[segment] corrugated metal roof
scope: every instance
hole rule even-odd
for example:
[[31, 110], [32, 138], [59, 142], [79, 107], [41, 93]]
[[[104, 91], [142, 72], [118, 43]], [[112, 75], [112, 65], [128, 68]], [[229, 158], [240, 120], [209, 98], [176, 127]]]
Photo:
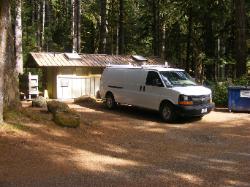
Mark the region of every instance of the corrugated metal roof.
[[[131, 56], [114, 55], [98, 54], [80, 54], [78, 55], [82, 58], [78, 59], [70, 59], [65, 56], [65, 53], [61, 53], [41, 52], [30, 52], [30, 57], [28, 61], [28, 67], [64, 67], [62, 66], [69, 67], [104, 67], [107, 65], [112, 64], [116, 65], [121, 64], [138, 64], [142, 63], [141, 61], [137, 61]], [[154, 57], [152, 58], [147, 58], [146, 64], [163, 64], [164, 62], [163, 60], [159, 58]]]

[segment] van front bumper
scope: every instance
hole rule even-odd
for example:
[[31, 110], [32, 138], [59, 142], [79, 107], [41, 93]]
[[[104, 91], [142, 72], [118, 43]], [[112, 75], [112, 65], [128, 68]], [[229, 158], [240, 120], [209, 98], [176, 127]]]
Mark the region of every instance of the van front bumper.
[[213, 103], [208, 103], [210, 104], [200, 105], [186, 106], [176, 105], [176, 110], [179, 116], [203, 116], [207, 114], [213, 110], [215, 106], [215, 104]]

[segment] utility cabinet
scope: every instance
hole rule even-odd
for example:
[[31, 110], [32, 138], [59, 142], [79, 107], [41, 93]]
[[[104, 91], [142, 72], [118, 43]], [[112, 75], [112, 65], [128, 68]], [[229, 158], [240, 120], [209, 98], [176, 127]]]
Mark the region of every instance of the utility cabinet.
[[38, 86], [38, 75], [32, 75], [30, 72], [28, 75], [28, 96], [30, 100], [32, 97], [33, 96], [38, 97], [39, 93]]

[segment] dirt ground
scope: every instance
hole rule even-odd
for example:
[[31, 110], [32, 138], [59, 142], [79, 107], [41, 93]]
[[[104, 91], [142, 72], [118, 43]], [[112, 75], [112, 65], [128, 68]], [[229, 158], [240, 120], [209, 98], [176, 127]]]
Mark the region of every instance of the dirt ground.
[[106, 110], [102, 104], [87, 102], [80, 105], [70, 104], [70, 107], [75, 108], [81, 115], [81, 124], [79, 128], [75, 129], [62, 128], [55, 125], [52, 120], [52, 116], [44, 110], [31, 108], [24, 108], [21, 114], [11, 113], [6, 116], [8, 124], [0, 126], [0, 187], [63, 187], [94, 186], [211, 186], [250, 186], [250, 114], [242, 113], [229, 113], [225, 111], [214, 111], [201, 119], [181, 119], [174, 124], [162, 123], [157, 113], [120, 105], [115, 111]]

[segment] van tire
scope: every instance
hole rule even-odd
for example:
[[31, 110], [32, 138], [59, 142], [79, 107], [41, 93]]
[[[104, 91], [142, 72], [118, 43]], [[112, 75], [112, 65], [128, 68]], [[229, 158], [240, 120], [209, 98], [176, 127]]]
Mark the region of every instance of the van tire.
[[116, 103], [114, 97], [112, 93], [108, 93], [106, 96], [106, 107], [111, 110], [112, 109], [114, 109], [116, 105]]
[[174, 107], [171, 103], [165, 102], [161, 105], [160, 109], [160, 113], [163, 121], [166, 122], [172, 122], [174, 121], [176, 117], [174, 109]]

